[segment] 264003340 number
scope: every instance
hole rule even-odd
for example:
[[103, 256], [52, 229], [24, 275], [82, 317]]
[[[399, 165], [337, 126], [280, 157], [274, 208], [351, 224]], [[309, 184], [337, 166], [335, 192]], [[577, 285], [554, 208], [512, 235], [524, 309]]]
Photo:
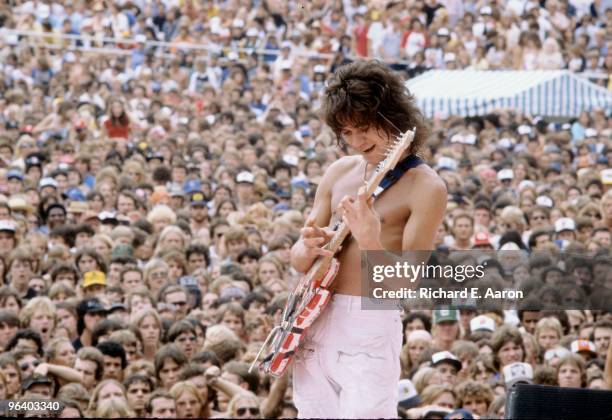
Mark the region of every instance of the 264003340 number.
[[42, 411], [47, 411], [57, 413], [61, 412], [63, 410], [63, 406], [62, 402], [55, 400], [24, 399], [22, 400], [0, 400], [0, 413], [7, 415], [14, 415], [25, 414], [29, 412], [35, 413]]

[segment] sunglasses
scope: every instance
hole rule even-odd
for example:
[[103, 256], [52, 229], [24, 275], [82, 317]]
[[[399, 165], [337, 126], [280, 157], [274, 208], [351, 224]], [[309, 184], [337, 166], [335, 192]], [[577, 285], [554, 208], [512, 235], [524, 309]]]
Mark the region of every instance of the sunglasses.
[[28, 362], [23, 363], [19, 365], [19, 366], [22, 371], [26, 371], [27, 370], [29, 366], [31, 366], [35, 368], [40, 365], [41, 362], [37, 360], [35, 361], [30, 363]]
[[190, 337], [183, 337], [177, 338], [177, 341], [182, 343], [188, 341], [192, 342], [196, 342], [197, 340], [197, 338], [193, 336], [188, 336]]
[[252, 415], [258, 415], [259, 413], [259, 408], [257, 407], [250, 407], [246, 408], [244, 407], [240, 407], [242, 408], [238, 408], [236, 411], [239, 416], [242, 416], [246, 414], [247, 410]]

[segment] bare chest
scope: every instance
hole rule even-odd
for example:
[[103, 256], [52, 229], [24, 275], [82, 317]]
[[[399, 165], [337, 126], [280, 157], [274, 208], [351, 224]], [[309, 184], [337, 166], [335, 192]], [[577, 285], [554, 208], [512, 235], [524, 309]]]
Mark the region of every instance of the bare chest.
[[[411, 199], [407, 193], [407, 186], [404, 178], [400, 180], [380, 195], [375, 201], [374, 208], [380, 217], [383, 230], [391, 228], [403, 228], [410, 214], [410, 205]], [[358, 166], [337, 179], [332, 188], [330, 202], [332, 215], [332, 225], [338, 216], [336, 210], [341, 200], [346, 196], [357, 197], [358, 191], [364, 184], [364, 170], [363, 166]]]

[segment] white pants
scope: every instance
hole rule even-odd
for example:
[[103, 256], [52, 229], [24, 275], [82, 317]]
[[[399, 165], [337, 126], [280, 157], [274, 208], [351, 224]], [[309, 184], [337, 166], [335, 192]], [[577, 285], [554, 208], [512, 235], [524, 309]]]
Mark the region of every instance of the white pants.
[[361, 310], [361, 297], [335, 294], [324, 312], [308, 330], [306, 338], [294, 360], [293, 381], [293, 398], [300, 418], [397, 418], [397, 401], [400, 366], [399, 356], [402, 344], [402, 325], [399, 310]]

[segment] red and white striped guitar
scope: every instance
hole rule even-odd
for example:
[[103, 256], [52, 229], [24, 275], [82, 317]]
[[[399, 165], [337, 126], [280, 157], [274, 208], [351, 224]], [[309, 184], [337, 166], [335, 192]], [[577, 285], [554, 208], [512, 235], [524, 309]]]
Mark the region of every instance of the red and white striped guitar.
[[[307, 328], [311, 326], [328, 304], [332, 296], [330, 288], [338, 272], [339, 262], [335, 257], [321, 256], [313, 264], [309, 271], [301, 278], [293, 291], [289, 296], [282, 317], [281, 323], [273, 328], [260, 350], [250, 369], [257, 363], [262, 352], [266, 349], [269, 342], [271, 342], [271, 351], [263, 360], [260, 365], [260, 369], [269, 374], [276, 377], [282, 376], [286, 370], [303, 339]], [[397, 137], [387, 152], [384, 160], [380, 162], [366, 186], [366, 197], [372, 196], [387, 173], [395, 167], [403, 154], [410, 147], [415, 134], [414, 130], [403, 133]], [[334, 235], [325, 247], [335, 255], [350, 231], [348, 226], [344, 223], [340, 223], [335, 231]]]

